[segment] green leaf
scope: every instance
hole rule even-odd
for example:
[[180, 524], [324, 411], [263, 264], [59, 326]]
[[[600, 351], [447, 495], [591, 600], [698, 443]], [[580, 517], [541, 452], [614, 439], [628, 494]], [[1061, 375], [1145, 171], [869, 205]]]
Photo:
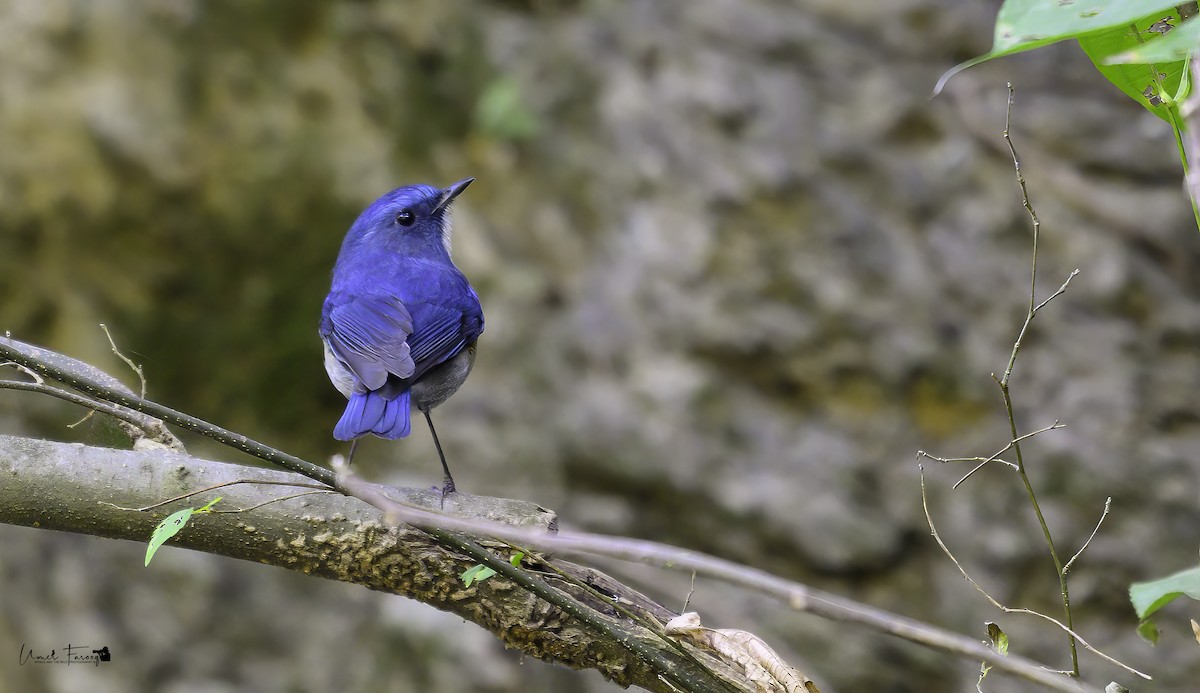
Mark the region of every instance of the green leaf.
[[1137, 631], [1138, 635], [1152, 645], [1157, 645], [1159, 639], [1160, 631], [1152, 619], [1145, 619], [1138, 624]]
[[475, 582], [480, 582], [489, 578], [496, 574], [495, 570], [482, 564], [478, 564], [464, 571], [461, 577], [465, 586], [469, 587]]
[[169, 516], [159, 523], [153, 533], [148, 545], [145, 560], [146, 567], [160, 546], [180, 531], [195, 511], [195, 508], [185, 508]]
[[1180, 23], [1177, 17], [1170, 23], [1179, 25], [1165, 32], [1156, 31], [1143, 36], [1144, 42], [1120, 53], [1109, 57], [1107, 63], [1156, 63], [1182, 61], [1188, 57], [1189, 53], [1200, 47], [1200, 22], [1192, 20]]
[[1129, 25], [1139, 21], [1148, 27], [1163, 16], [1174, 13], [1175, 0], [1007, 0], [997, 14], [992, 51], [955, 66], [942, 75], [933, 92], [938, 94], [949, 79], [962, 70], [992, 59], [1030, 50], [1065, 40], [1107, 30], [1123, 34], [1129, 31]]
[[1079, 44], [1100, 72], [1115, 85], [1145, 108], [1170, 123], [1183, 123], [1178, 113], [1177, 95], [1186, 90], [1181, 87], [1187, 63], [1182, 59], [1160, 63], [1146, 62], [1113, 62], [1112, 58], [1143, 46], [1145, 38], [1159, 36], [1152, 28], [1161, 25], [1166, 18], [1178, 23], [1178, 16], [1171, 14], [1165, 18], [1161, 12], [1140, 19], [1127, 26], [1079, 37]]
[[[997, 652], [1003, 656], [1007, 656], [1009, 645], [1009, 640], [1007, 634], [1000, 628], [998, 624], [991, 622], [986, 622], [987, 633], [993, 650]], [[979, 677], [977, 683], [977, 689], [982, 691], [982, 683], [992, 668], [992, 666], [983, 661], [981, 664]]]
[[193, 514], [201, 514], [213, 512], [212, 508], [224, 498], [218, 495], [200, 508], [185, 508], [165, 518], [155, 529], [149, 542], [145, 559], [145, 566], [147, 566], [158, 549], [168, 540], [182, 530]]
[[1173, 13], [1177, 0], [1007, 0], [998, 13], [991, 56], [1019, 52], [1069, 38], [1075, 38], [1090, 32], [1116, 28], [1127, 29], [1129, 24], [1154, 14]]
[[1185, 595], [1195, 600], [1200, 600], [1200, 567], [1194, 567], [1154, 581], [1135, 583], [1129, 588], [1130, 598], [1139, 618], [1144, 620], [1155, 612], [1181, 595]]
[[1009, 645], [1009, 639], [1006, 633], [995, 623], [987, 621], [986, 625], [988, 636], [991, 642], [992, 648], [1001, 655], [1007, 656]]
[[523, 559], [525, 554], [519, 551], [514, 553], [510, 559], [510, 563], [515, 567], [520, 567], [520, 564]]

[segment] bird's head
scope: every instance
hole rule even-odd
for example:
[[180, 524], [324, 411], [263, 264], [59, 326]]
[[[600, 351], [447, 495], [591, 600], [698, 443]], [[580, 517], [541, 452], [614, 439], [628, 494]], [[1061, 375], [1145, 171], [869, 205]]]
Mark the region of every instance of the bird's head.
[[351, 228], [346, 240], [347, 246], [385, 248], [404, 255], [435, 257], [444, 252], [447, 258], [450, 254], [452, 225], [449, 210], [450, 203], [475, 179], [467, 178], [442, 189], [422, 184], [400, 187], [383, 195], [362, 212]]

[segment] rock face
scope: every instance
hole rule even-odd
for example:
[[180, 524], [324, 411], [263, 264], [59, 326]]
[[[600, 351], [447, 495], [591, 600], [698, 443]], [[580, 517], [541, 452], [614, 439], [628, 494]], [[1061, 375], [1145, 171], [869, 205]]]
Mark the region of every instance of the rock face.
[[[0, 7], [0, 328], [119, 372], [97, 323], [104, 321], [147, 371], [152, 397], [317, 460], [329, 455], [341, 397], [325, 382], [315, 324], [339, 240], [360, 207], [400, 183], [479, 179], [457, 204], [455, 259], [480, 291], [488, 321], [472, 379], [436, 415], [457, 479], [466, 490], [538, 500], [575, 527], [652, 538], [724, 555], [982, 638], [987, 619], [1013, 633], [1013, 649], [1066, 667], [1065, 638], [1034, 621], [998, 614], [970, 589], [927, 536], [914, 452], [986, 457], [1010, 438], [997, 386], [1029, 300], [1030, 231], [1003, 139], [1005, 80], [1018, 87], [1012, 132], [1042, 225], [1038, 299], [1050, 295], [1076, 267], [1082, 272], [1032, 325], [1011, 381], [1020, 431], [1066, 423], [1024, 447], [1039, 499], [1065, 561], [1088, 536], [1108, 495], [1114, 511], [1071, 575], [1077, 627], [1097, 646], [1154, 674], [1164, 689], [1196, 679], [1184, 620], [1174, 620], [1155, 651], [1136, 639], [1126, 586], [1195, 562], [1200, 360], [1200, 248], [1166, 126], [1123, 99], [1072, 46], [1054, 47], [963, 73], [934, 101], [927, 94], [943, 69], [987, 49], [993, 10], [940, 0], [905, 0], [877, 10], [857, 3], [711, 0], [616, 3], [235, 3], [15, 0]], [[157, 689], [438, 690], [605, 690], [600, 678], [516, 660], [481, 633], [420, 605], [265, 569], [165, 551], [144, 571], [139, 548], [2, 527], [7, 580], [1, 645], [88, 638], [135, 663], [117, 673], [18, 671], [23, 688]], [[784, 613], [764, 599], [700, 581], [691, 605], [711, 626], [752, 629], [807, 672], [838, 690], [957, 691], [971, 687], [979, 667], [858, 631]], [[1053, 568], [1019, 479], [997, 464], [951, 493], [964, 468], [926, 464], [932, 513], [961, 562], [1002, 602], [1059, 613]], [[365, 444], [359, 455], [367, 475], [399, 483], [435, 484], [440, 471], [424, 429], [403, 442]], [[73, 411], [13, 393], [0, 396], [3, 430], [69, 438]], [[662, 575], [630, 570], [682, 605], [689, 576]], [[1082, 654], [1089, 681], [1121, 676]], [[992, 690], [1023, 690], [999, 679]]]

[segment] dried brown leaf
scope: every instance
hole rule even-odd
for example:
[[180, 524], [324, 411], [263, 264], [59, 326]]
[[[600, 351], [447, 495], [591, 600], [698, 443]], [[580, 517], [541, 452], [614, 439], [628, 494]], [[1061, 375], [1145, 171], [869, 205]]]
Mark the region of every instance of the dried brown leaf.
[[819, 693], [817, 686], [807, 677], [789, 665], [759, 637], [747, 631], [735, 629], [713, 629], [702, 626], [698, 612], [686, 612], [666, 623], [665, 630], [667, 635], [690, 640], [697, 645], [713, 651], [728, 661], [737, 665], [761, 693]]

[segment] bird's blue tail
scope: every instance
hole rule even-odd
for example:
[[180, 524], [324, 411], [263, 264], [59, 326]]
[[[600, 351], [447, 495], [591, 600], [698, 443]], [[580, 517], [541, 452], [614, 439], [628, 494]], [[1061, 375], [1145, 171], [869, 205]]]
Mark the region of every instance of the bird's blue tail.
[[334, 437], [339, 440], [347, 441], [370, 433], [386, 439], [395, 439], [407, 436], [410, 432], [410, 392], [406, 389], [393, 399], [387, 400], [377, 391], [352, 394], [345, 411], [334, 430]]

